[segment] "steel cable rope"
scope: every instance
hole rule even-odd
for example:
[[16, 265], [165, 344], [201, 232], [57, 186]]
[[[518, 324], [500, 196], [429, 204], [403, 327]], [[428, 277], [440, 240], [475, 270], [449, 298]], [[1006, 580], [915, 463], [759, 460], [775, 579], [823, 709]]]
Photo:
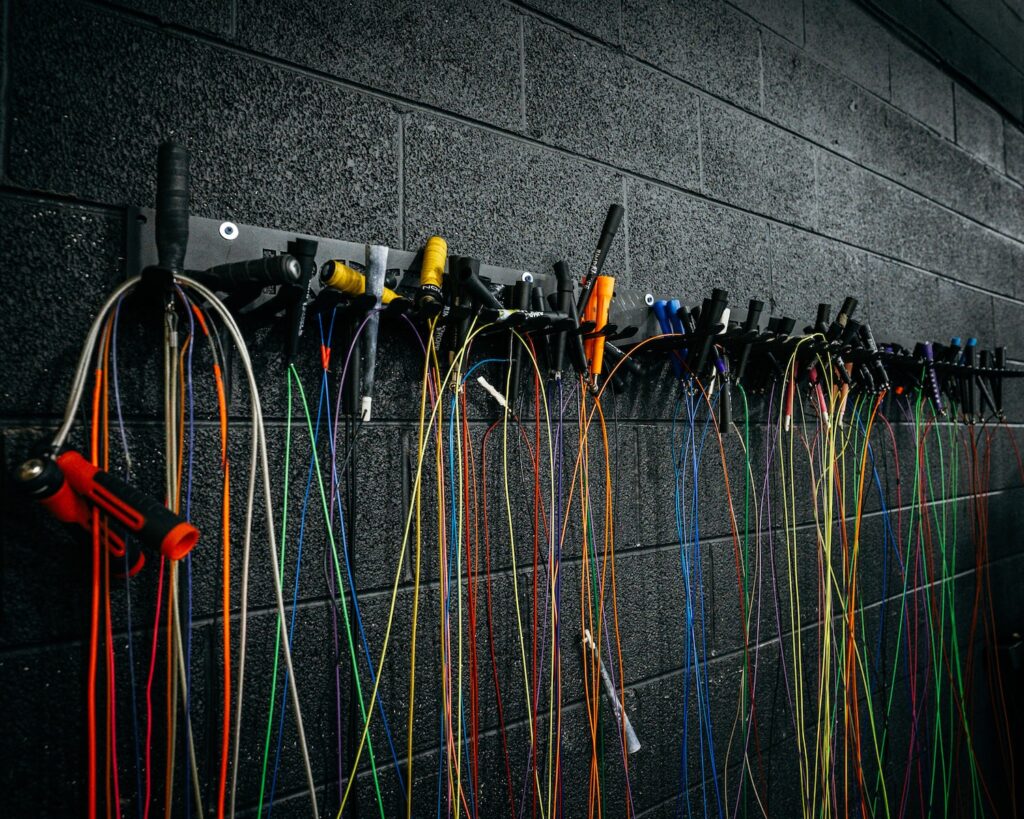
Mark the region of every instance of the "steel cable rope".
[[[746, 785], [748, 778], [755, 798], [763, 816], [767, 817], [767, 812], [758, 792], [749, 760], [749, 746], [751, 734], [757, 732], [757, 723], [755, 702], [760, 641], [760, 587], [762, 574], [761, 563], [760, 532], [759, 526], [755, 534], [756, 550], [754, 573], [757, 585], [757, 614], [753, 666], [748, 678], [749, 665], [745, 664], [741, 674], [741, 693], [726, 749], [726, 764], [723, 773], [723, 790], [728, 794], [729, 761], [733, 742], [737, 729], [741, 723], [745, 723], [743, 754], [741, 763], [740, 782], [732, 813], [733, 819], [737, 819], [742, 802], [745, 816], [747, 812]], [[754, 508], [754, 520], [760, 519], [756, 494], [751, 501], [751, 488], [754, 478], [752, 461], [750, 457], [750, 415], [746, 393], [742, 386], [737, 384], [743, 403], [744, 425], [742, 434], [734, 421], [732, 425], [744, 457], [744, 519], [743, 566], [741, 592], [746, 605], [745, 631], [749, 634], [754, 608], [754, 589], [751, 581], [749, 560], [750, 508], [752, 501]], [[764, 772], [760, 765], [760, 742], [758, 737], [757, 743], [759, 771], [763, 786]], [[750, 705], [749, 715], [745, 712], [748, 696]]]
[[[380, 667], [383, 667], [383, 663], [390, 634], [390, 630], [393, 620], [395, 596], [394, 591], [397, 589], [398, 581], [401, 575], [400, 571], [404, 552], [404, 547], [400, 556], [399, 555], [398, 565], [391, 604], [389, 608], [388, 621], [385, 637], [384, 646], [380, 661]], [[485, 326], [474, 331], [463, 348], [456, 355], [456, 360], [445, 376], [441, 386], [450, 381], [455, 364], [460, 362], [469, 343], [477, 334], [488, 326]], [[370, 720], [367, 720], [359, 741], [356, 753], [356, 766], [361, 754], [362, 747], [366, 743]], [[421, 447], [420, 455], [418, 461], [417, 474], [414, 491], [418, 491], [418, 488], [421, 481], [423, 461], [423, 452]], [[408, 541], [409, 533], [412, 521], [412, 509], [410, 513], [407, 517], [407, 523], [405, 528], [404, 526], [403, 545]], [[349, 776], [349, 781], [342, 798], [342, 811], [347, 801], [348, 795], [350, 791], [353, 778]], [[377, 691], [379, 687], [379, 671], [378, 673], [378, 682], [374, 687], [374, 693], [371, 698], [371, 712], [377, 697]], [[431, 414], [429, 425], [433, 426], [439, 404], [436, 404]], [[537, 365], [536, 359], [530, 358], [536, 369]], [[618, 363], [612, 370], [612, 374], [617, 369]], [[527, 675], [527, 690], [528, 688], [528, 673]], [[651, 341], [656, 337], [646, 340]], [[598, 394], [605, 388], [602, 386], [601, 390]], [[646, 342], [642, 342], [638, 347]], [[524, 655], [524, 649], [521, 653]]]
[[[398, 587], [402, 576], [402, 568], [414, 510], [410, 508], [404, 528], [402, 546], [399, 556], [383, 644], [377, 671], [377, 681], [374, 686], [369, 709], [371, 713], [377, 699], [378, 690], [391, 632]], [[440, 385], [439, 394], [449, 382], [456, 365], [460, 364], [471, 339], [491, 325], [486, 324], [478, 328], [472, 330], [463, 348], [456, 353], [455, 360]], [[365, 720], [352, 769], [353, 773], [357, 768], [368, 733], [370, 718]], [[413, 491], [417, 492], [421, 482], [424, 451], [421, 446], [418, 456], [418, 461]], [[350, 774], [337, 816], [340, 818], [355, 778]], [[430, 414], [429, 425], [433, 426], [440, 405], [439, 400]]]

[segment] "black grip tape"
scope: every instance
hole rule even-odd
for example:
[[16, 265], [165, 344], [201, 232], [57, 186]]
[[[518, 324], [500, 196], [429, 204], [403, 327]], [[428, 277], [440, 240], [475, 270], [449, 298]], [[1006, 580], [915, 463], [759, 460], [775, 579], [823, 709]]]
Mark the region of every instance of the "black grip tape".
[[189, 155], [187, 149], [169, 140], [159, 145], [156, 208], [156, 241], [159, 266], [172, 271], [183, 271], [189, 234]]
[[217, 289], [228, 290], [245, 287], [263, 287], [277, 285], [293, 285], [299, 283], [302, 276], [301, 266], [296, 258], [289, 254], [283, 254], [220, 265], [210, 268], [203, 274], [203, 278]]
[[129, 507], [136, 512], [141, 519], [141, 526], [132, 525], [124, 515], [119, 513], [114, 505], [107, 498], [95, 497], [96, 503], [126, 524], [139, 539], [145, 549], [159, 555], [165, 538], [174, 528], [185, 521], [178, 515], [163, 505], [154, 498], [128, 484], [116, 476], [103, 470], [98, 470], [94, 475], [93, 482], [108, 494], [114, 497], [121, 507]]

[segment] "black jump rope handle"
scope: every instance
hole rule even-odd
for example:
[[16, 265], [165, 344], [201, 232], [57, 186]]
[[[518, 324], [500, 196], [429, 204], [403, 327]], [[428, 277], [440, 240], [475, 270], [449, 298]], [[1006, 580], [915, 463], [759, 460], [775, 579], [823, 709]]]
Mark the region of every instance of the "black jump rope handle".
[[166, 141], [159, 145], [156, 205], [156, 241], [159, 267], [178, 273], [184, 269], [185, 257], [189, 234], [189, 153], [185, 148], [172, 141]]
[[298, 260], [290, 254], [284, 254], [214, 266], [202, 274], [202, 279], [217, 289], [227, 290], [248, 287], [263, 287], [277, 285], [294, 285], [299, 283], [302, 277], [302, 270]]
[[608, 252], [620, 225], [624, 212], [623, 206], [617, 203], [613, 203], [608, 210], [594, 255], [582, 284], [582, 290], [576, 305], [577, 313], [583, 315], [596, 283], [597, 279], [600, 275], [607, 257]]

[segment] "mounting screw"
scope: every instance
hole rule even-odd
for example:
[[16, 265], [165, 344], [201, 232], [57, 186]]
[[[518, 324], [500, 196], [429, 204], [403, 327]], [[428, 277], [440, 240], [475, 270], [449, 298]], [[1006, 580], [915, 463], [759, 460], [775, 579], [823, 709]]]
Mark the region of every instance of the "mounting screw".
[[655, 299], [651, 293], [647, 293], [644, 297], [645, 304], [648, 306], [653, 306]]
[[23, 463], [18, 467], [17, 474], [18, 480], [25, 482], [33, 480], [39, 477], [43, 472], [45, 468], [45, 464], [43, 460], [39, 458], [31, 458]]
[[219, 232], [222, 238], [229, 241], [233, 241], [238, 237], [239, 233], [237, 225], [234, 222], [226, 221], [219, 226]]
[[533, 274], [525, 270], [521, 275], [521, 280], [527, 283], [531, 283], [535, 280]]

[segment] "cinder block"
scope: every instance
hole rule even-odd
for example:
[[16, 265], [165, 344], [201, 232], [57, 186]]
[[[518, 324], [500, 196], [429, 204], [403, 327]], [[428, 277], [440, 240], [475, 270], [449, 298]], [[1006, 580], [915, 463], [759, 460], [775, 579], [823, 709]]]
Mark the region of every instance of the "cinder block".
[[989, 4], [972, 3], [968, 0], [951, 0], [948, 6], [993, 47], [1002, 54], [1019, 69], [1024, 70], [1024, 50], [1020, 38], [1024, 29], [1019, 10], [1013, 10], [1004, 2]]
[[941, 69], [899, 41], [890, 38], [890, 53], [892, 90], [891, 101], [896, 106], [937, 131], [949, 140], [955, 136], [953, 93], [952, 81]]
[[[423, 115], [413, 115], [406, 125], [405, 207], [408, 241], [414, 247], [435, 233], [446, 237], [451, 253], [476, 256], [489, 263], [548, 272], [555, 261], [566, 258], [572, 270], [583, 272], [588, 264], [609, 204], [622, 201], [622, 181], [617, 175], [581, 161], [480, 130]], [[604, 271], [617, 277], [624, 276], [625, 243], [623, 234], [614, 243]]]
[[753, 21], [718, 0], [700, 0], [683, 6], [627, 0], [623, 7], [623, 32], [626, 51], [678, 77], [751, 110], [759, 109], [759, 88], [758, 29]]
[[943, 195], [938, 198], [955, 210], [988, 226], [992, 229], [1020, 241], [1024, 238], [1024, 189], [991, 166], [978, 161], [963, 151], [955, 149], [950, 144], [948, 160], [942, 169], [946, 171]]
[[830, 149], [851, 157], [861, 156], [869, 140], [876, 134], [884, 120], [885, 106], [879, 99], [840, 75], [837, 71], [821, 64], [788, 42], [769, 35], [764, 38], [765, 116]]
[[696, 305], [716, 287], [727, 287], [732, 301], [745, 306], [747, 298], [764, 298], [769, 292], [767, 223], [757, 217], [717, 206], [645, 183], [630, 181], [627, 206], [630, 222], [630, 247], [633, 286], [648, 288], [658, 298], [686, 297]]
[[822, 153], [818, 165], [820, 229], [826, 234], [927, 269], [943, 273], [980, 286], [1003, 292], [1016, 285], [1004, 271], [1017, 269], [1020, 257], [1020, 243], [997, 234], [887, 180], [835, 157]]
[[746, 12], [761, 23], [787, 39], [799, 45], [803, 44], [804, 38], [804, 14], [802, 0], [732, 0], [732, 5]]
[[973, 284], [998, 293], [1008, 293], [1012, 287], [1016, 295], [1022, 286], [1013, 272], [1021, 270], [1024, 263], [1024, 245], [988, 230], [964, 219], [950, 215], [950, 229], [939, 237], [942, 241], [940, 258], [947, 260], [942, 268], [958, 280]]
[[40, 732], [48, 738], [48, 755], [70, 775], [45, 780], [31, 775], [38, 757], [28, 752], [28, 738], [21, 753], [12, 754], [7, 764], [10, 775], [24, 777], [24, 786], [7, 798], [8, 810], [22, 814], [45, 813], [60, 814], [70, 805], [86, 805], [86, 776], [75, 774], [86, 769], [84, 736], [86, 731], [84, 674], [79, 669], [85, 668], [86, 654], [83, 645], [57, 645], [22, 653], [8, 653], [0, 657], [0, 690], [19, 694], [5, 697], [3, 715], [6, 724], [25, 738], [36, 736]]
[[1008, 121], [1004, 120], [1004, 136], [1006, 169], [1007, 175], [1024, 184], [1024, 133], [1015, 127]]
[[963, 73], [1016, 116], [1020, 116], [1022, 101], [1020, 97], [1021, 75], [1018, 69], [972, 28], [955, 12], [945, 4], [932, 2], [922, 3], [911, 0], [901, 0], [897, 2], [873, 3], [876, 9], [898, 21], [900, 25], [922, 40], [931, 51], [937, 54], [956, 71]]
[[[825, 233], [860, 246], [897, 256], [912, 255], [917, 259], [921, 254], [910, 248], [903, 250], [903, 244], [914, 240], [903, 235], [897, 222], [902, 214], [920, 216], [937, 218], [922, 202], [892, 183], [872, 173], [836, 157], [823, 153], [819, 157], [818, 170], [820, 229]], [[925, 232], [930, 228], [922, 219], [918, 219], [918, 231]]]
[[621, 40], [621, 3], [617, 0], [599, 0], [597, 4], [581, 0], [526, 0], [526, 5], [606, 42], [618, 45]]
[[793, 228], [774, 224], [770, 227], [772, 266], [772, 299], [774, 311], [797, 319], [797, 328], [813, 323], [819, 301], [833, 304], [833, 316], [847, 294], [864, 300], [868, 293], [868, 264], [866, 255], [843, 244], [824, 239]]
[[788, 43], [768, 37], [765, 54], [766, 115], [823, 146], [951, 208], [1015, 237], [1024, 235], [1020, 191], [987, 166], [973, 160], [909, 116], [902, 115], [831, 70], [812, 61]]
[[814, 173], [814, 146], [757, 118], [710, 100], [701, 101], [701, 145], [703, 172], [702, 190], [717, 199], [768, 215], [778, 220], [811, 226], [815, 218]]
[[[9, 175], [16, 185], [110, 203], [153, 204], [157, 142], [172, 135], [192, 150], [192, 212], [210, 217], [231, 216], [236, 221], [355, 239], [395, 242], [397, 235], [397, 119], [386, 105], [327, 83], [277, 69], [182, 37], [131, 23], [118, 15], [79, 4], [26, 4], [11, 13]], [[317, 128], [298, 127], [302, 112], [295, 108], [298, 99], [317, 112]], [[39, 53], [62, 53], [62, 60], [39, 60]]]
[[953, 335], [953, 328], [941, 326], [950, 319], [940, 312], [937, 278], [934, 275], [872, 255], [867, 257], [868, 277], [865, 306], [876, 340], [899, 343], [912, 349], [916, 342], [925, 340], [946, 341], [942, 338], [933, 338], [934, 334]]
[[698, 116], [698, 94], [678, 81], [621, 55], [582, 40], [532, 18], [526, 18], [526, 129], [529, 136], [611, 164], [683, 187], [696, 189], [699, 181]]
[[[998, 297], [993, 297], [995, 343], [1006, 346], [1008, 359], [1024, 360], [1024, 306], [1018, 302]], [[1009, 386], [1012, 391], [1019, 391], [1011, 382]]]
[[215, 2], [202, 2], [202, 0], [115, 0], [117, 5], [154, 17], [162, 24], [177, 25], [223, 36], [233, 35], [234, 23], [234, 12], [230, 0], [215, 0]]
[[[1016, 395], [1018, 407], [1020, 403], [1020, 390], [1012, 384], [1003, 384], [1004, 410], [1007, 414], [1008, 424], [1004, 426], [979, 448], [983, 457], [987, 458], [990, 464], [989, 488], [995, 491], [1017, 490], [1024, 485], [1024, 472], [1021, 468], [1021, 463], [1017, 459], [1017, 455], [1020, 450], [1020, 428], [1008, 426], [1019, 422], [1020, 414], [1010, 416], [1007, 411], [1006, 394]], [[1017, 550], [1019, 544], [1016, 539], [1005, 545]], [[1005, 500], [1008, 504], [1015, 496], [1011, 492]]]
[[964, 72], [999, 105], [1019, 121], [1024, 115], [1024, 74], [1000, 53], [982, 39], [970, 55], [974, 60], [974, 64], [969, 66], [970, 71]]
[[1021, 572], [1024, 568], [1024, 556], [1018, 554], [1003, 561], [993, 566], [991, 570], [993, 612], [998, 621], [1007, 622], [1019, 622], [1024, 615], [1024, 603], [1013, 581], [1013, 577], [1019, 577]]
[[958, 284], [941, 278], [938, 282], [939, 296], [939, 316], [945, 316], [947, 321], [955, 324], [950, 335], [958, 335], [965, 338], [976, 337], [982, 346], [991, 345], [995, 335], [993, 327], [993, 300], [991, 295]]
[[957, 143], [975, 156], [999, 170], [1004, 169], [1003, 126], [1000, 114], [961, 86], [957, 84], [954, 89], [956, 112], [956, 133]]
[[845, 0], [809, 0], [804, 9], [807, 50], [817, 58], [835, 67], [848, 77], [886, 99], [890, 94], [888, 49], [890, 36], [884, 27], [856, 5]]
[[[520, 120], [519, 24], [514, 9], [497, 1], [447, 0], [438, 4], [409, 6], [397, 0], [371, 4], [359, 3], [344, 6], [326, 6], [306, 0], [290, 0], [284, 3], [261, 0], [241, 0], [237, 13], [239, 43], [250, 49], [304, 65], [348, 81], [506, 128], [518, 127]], [[314, 102], [310, 111], [322, 112]]]
[[[7, 285], [3, 291], [4, 309], [0, 315], [0, 329], [6, 338], [20, 340], [22, 355], [5, 355], [0, 362], [0, 410], [5, 415], [39, 415], [57, 418], [63, 413], [79, 348], [95, 312], [120, 278], [117, 261], [121, 249], [122, 223], [116, 215], [86, 208], [52, 204], [26, 198], [7, 196], [0, 199], [0, 217], [10, 237], [18, 237], [17, 249], [12, 247], [5, 266]], [[27, 342], [44, 336], [48, 343], [40, 345]], [[55, 259], [65, 260], [60, 266], [53, 263]], [[34, 373], [32, 378], [23, 377], [26, 372]]]

